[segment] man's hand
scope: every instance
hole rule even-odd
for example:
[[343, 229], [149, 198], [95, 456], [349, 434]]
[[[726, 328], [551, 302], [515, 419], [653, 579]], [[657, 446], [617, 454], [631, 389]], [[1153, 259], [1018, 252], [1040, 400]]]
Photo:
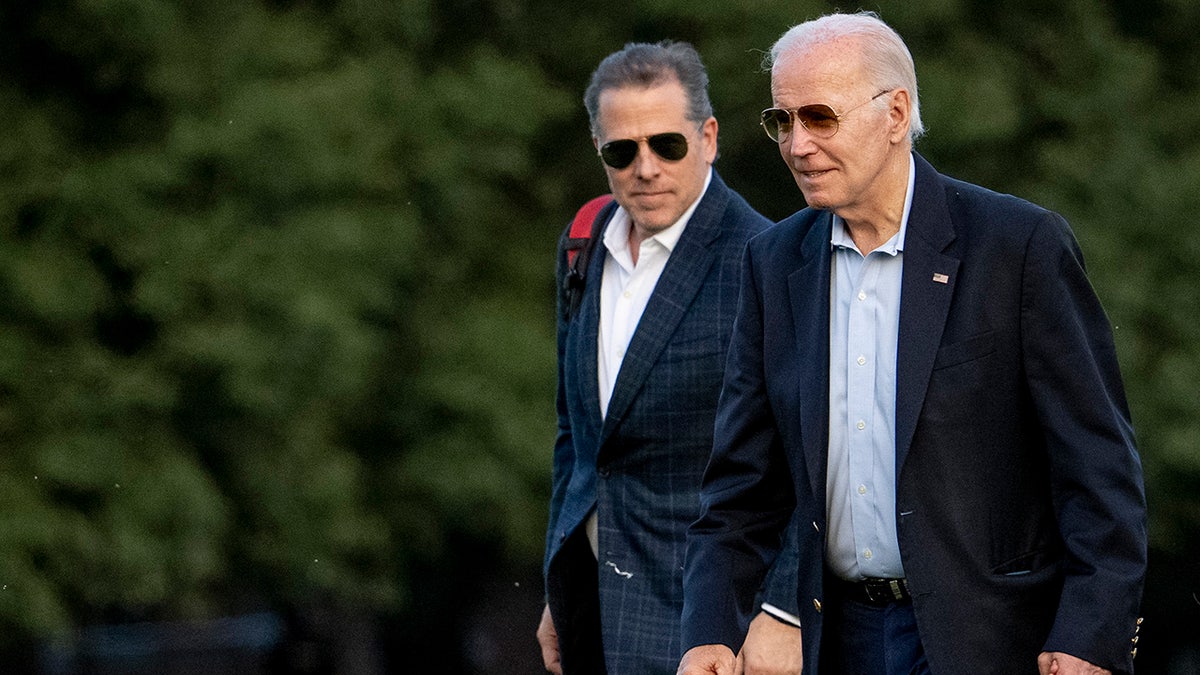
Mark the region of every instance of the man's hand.
[[536, 635], [541, 648], [542, 656], [546, 670], [555, 675], [562, 675], [559, 647], [557, 635], [548, 605], [546, 605], [543, 612]]
[[1082, 659], [1060, 652], [1042, 652], [1038, 658], [1039, 675], [1111, 675], [1111, 671], [1096, 666]]
[[746, 639], [738, 656], [738, 667], [736, 674], [753, 675], [800, 675], [803, 663], [801, 636], [801, 630], [764, 612], [761, 612], [751, 621]]
[[735, 675], [735, 657], [731, 649], [722, 644], [696, 646], [685, 653], [678, 668], [676, 675]]

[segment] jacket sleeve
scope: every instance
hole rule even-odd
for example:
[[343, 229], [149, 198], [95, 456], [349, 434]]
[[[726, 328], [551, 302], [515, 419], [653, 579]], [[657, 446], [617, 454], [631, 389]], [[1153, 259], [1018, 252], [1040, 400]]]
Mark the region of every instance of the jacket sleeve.
[[1132, 672], [1131, 640], [1135, 633], [1147, 559], [1146, 508], [1141, 467], [1108, 321], [1086, 276], [1081, 253], [1064, 219], [1050, 212], [1035, 230], [1027, 249], [1022, 288], [1021, 338], [1029, 390], [1043, 432], [1050, 462], [1053, 503], [1066, 551], [1065, 579], [1055, 620], [1044, 650], [1068, 653], [1115, 672]]
[[547, 572], [550, 560], [550, 554], [565, 491], [570, 479], [570, 473], [574, 464], [574, 452], [569, 418], [566, 403], [563, 362], [569, 325], [567, 319], [567, 305], [569, 301], [565, 286], [567, 266], [567, 256], [564, 245], [570, 229], [570, 224], [559, 239], [557, 250], [556, 273], [557, 375], [556, 409], [557, 413], [557, 430], [553, 454], [551, 498], [548, 517], [543, 566], [543, 573]]
[[757, 606], [767, 604], [787, 614], [789, 623], [794, 623], [798, 626], [800, 610], [798, 604], [799, 572], [799, 545], [795, 530], [796, 524], [793, 519], [786, 528], [778, 555], [768, 571], [759, 594]]
[[[749, 248], [743, 258], [740, 297], [716, 420], [713, 452], [701, 488], [701, 516], [689, 530], [684, 575], [683, 650], [700, 645], [723, 644], [738, 652], [752, 616], [758, 611], [755, 602], [763, 577], [779, 551], [781, 534], [793, 509], [793, 495], [789, 472], [767, 400], [763, 352], [761, 302]], [[792, 601], [782, 607], [795, 609], [796, 586], [791, 586]], [[773, 578], [780, 589], [788, 584], [786, 575]]]

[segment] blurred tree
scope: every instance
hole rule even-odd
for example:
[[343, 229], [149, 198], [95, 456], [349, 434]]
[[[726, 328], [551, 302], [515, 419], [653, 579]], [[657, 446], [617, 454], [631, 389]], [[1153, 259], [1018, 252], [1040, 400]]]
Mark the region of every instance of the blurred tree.
[[7, 180], [0, 190], [4, 354], [0, 356], [0, 471], [5, 507], [0, 514], [0, 621], [13, 639], [101, 620], [214, 615], [261, 602], [296, 606], [322, 598], [371, 612], [402, 607], [410, 557], [424, 564], [446, 557], [448, 542], [467, 536], [489, 542], [507, 559], [537, 559], [544, 508], [545, 452], [552, 438], [552, 342], [543, 263], [526, 253], [535, 235], [526, 208], [539, 199], [529, 147], [542, 119], [564, 113], [568, 103], [529, 65], [505, 59], [483, 42], [441, 59], [421, 60], [418, 37], [454, 33], [446, 18], [417, 3], [177, 3], [147, 2], [61, 2], [4, 9], [3, 118], [12, 134], [0, 147]]

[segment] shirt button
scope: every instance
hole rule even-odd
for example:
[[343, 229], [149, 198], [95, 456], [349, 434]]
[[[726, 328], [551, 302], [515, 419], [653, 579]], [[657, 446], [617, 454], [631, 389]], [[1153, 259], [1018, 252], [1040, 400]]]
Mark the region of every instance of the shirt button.
[[865, 365], [867, 359], [863, 356], [859, 356], [857, 360], [858, 365], [863, 366], [861, 365]]
[[624, 298], [628, 299], [632, 297], [632, 293], [630, 291], [626, 291], [622, 294]]
[[861, 420], [857, 422], [856, 427], [859, 430], [864, 430], [865, 428], [865, 422]]
[[862, 301], [866, 299], [866, 295], [864, 291], [860, 290], [857, 296], [858, 300]]
[[865, 559], [868, 560], [872, 559], [873, 555], [871, 550], [869, 549], [865, 549], [863, 554]]
[[867, 493], [867, 489], [865, 485], [859, 485], [857, 489], [859, 495], [866, 495]]

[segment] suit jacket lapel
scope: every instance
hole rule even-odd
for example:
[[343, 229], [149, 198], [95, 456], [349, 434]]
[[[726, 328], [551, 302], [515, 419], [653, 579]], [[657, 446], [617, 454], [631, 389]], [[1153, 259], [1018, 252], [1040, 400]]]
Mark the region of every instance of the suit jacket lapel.
[[945, 201], [945, 190], [939, 175], [922, 157], [914, 153], [916, 179], [903, 255], [902, 289], [897, 357], [896, 446], [898, 478], [911, 444], [944, 328], [955, 286], [959, 262], [957, 258], [943, 253], [955, 237], [954, 227]]
[[801, 266], [788, 276], [789, 294], [796, 338], [800, 376], [797, 383], [800, 412], [800, 431], [810, 483], [814, 494], [824, 499], [828, 438], [829, 386], [828, 381], [829, 343], [830, 247], [832, 216], [828, 211], [818, 215], [819, 220], [807, 233], [803, 242]]
[[624, 417], [650, 372], [701, 286], [716, 256], [712, 243], [720, 234], [720, 223], [729, 200], [729, 191], [714, 170], [709, 187], [693, 214], [671, 254], [639, 322], [622, 363], [601, 432], [601, 446]]

